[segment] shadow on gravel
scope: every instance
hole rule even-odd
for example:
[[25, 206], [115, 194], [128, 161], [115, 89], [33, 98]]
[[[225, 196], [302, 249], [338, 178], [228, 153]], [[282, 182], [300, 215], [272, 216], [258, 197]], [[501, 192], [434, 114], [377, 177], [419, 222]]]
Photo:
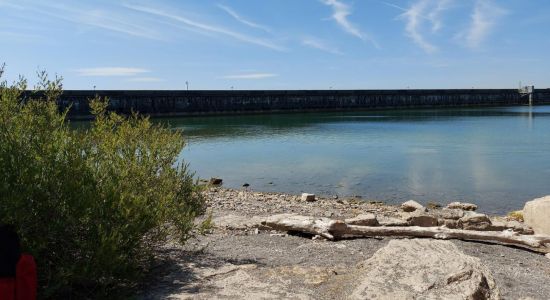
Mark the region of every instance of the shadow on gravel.
[[197, 282], [208, 280], [209, 276], [200, 276], [197, 271], [207, 269], [217, 269], [229, 264], [237, 266], [250, 264], [254, 264], [259, 266], [264, 265], [255, 260], [247, 259], [231, 259], [219, 257], [207, 252], [203, 249], [191, 251], [180, 248], [166, 248], [158, 250], [156, 258], [149, 272], [146, 276], [143, 283], [140, 287], [136, 299], [165, 299], [174, 294], [181, 293], [197, 294], [200, 288], [204, 293], [206, 287], [196, 285]]

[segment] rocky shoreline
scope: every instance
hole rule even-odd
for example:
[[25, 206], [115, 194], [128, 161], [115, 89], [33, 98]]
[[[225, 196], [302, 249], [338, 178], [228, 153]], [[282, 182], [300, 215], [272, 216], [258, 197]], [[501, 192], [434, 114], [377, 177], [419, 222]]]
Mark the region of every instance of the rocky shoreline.
[[[212, 216], [213, 228], [209, 234], [197, 237], [184, 246], [168, 244], [159, 249], [160, 263], [152, 273], [156, 279], [146, 286], [140, 295], [142, 299], [176, 298], [183, 299], [243, 299], [280, 298], [303, 299], [357, 299], [398, 297], [411, 298], [414, 294], [400, 294], [402, 290], [418, 289], [417, 296], [424, 298], [457, 295], [456, 299], [468, 299], [469, 295], [479, 295], [478, 299], [547, 299], [550, 294], [550, 261], [542, 255], [512, 247], [460, 241], [443, 241], [428, 239], [416, 239], [396, 240], [391, 237], [377, 237], [328, 241], [319, 235], [288, 232], [265, 226], [265, 219], [273, 215], [290, 214], [350, 222], [372, 222], [372, 215], [381, 226], [438, 226], [459, 228], [465, 230], [507, 230], [516, 234], [532, 234], [532, 230], [516, 217], [506, 216], [489, 216], [476, 212], [473, 205], [456, 203], [445, 207], [432, 204], [427, 208], [413, 201], [400, 205], [389, 205], [357, 199], [312, 198], [278, 193], [265, 193], [214, 187], [205, 191], [209, 212]], [[426, 253], [425, 262], [439, 262], [430, 264], [426, 274], [439, 274], [444, 280], [433, 278], [435, 286], [422, 290], [427, 283], [421, 280], [410, 286], [409, 281], [399, 282], [400, 278], [391, 278], [393, 284], [373, 290], [366, 287], [383, 284], [369, 281], [374, 277], [393, 276], [384, 270], [395, 265], [422, 268], [413, 262], [420, 260], [415, 253]], [[453, 281], [458, 270], [445, 267], [444, 260], [465, 262], [468, 266], [458, 280]], [[394, 256], [397, 252], [403, 254], [391, 259], [389, 264], [383, 253]], [[462, 285], [460, 293], [453, 290]], [[481, 269], [480, 273], [467, 271]], [[401, 274], [409, 274], [404, 269]], [[378, 294], [381, 289], [387, 292]]]

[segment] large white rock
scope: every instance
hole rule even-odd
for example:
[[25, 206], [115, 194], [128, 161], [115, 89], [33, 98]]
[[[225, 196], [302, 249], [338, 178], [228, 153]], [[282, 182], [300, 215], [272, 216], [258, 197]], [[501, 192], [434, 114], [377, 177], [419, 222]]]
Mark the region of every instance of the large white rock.
[[550, 196], [546, 196], [544, 197], [535, 199], [526, 203], [524, 207], [523, 212], [524, 222], [533, 229], [536, 234], [543, 234], [550, 235]]
[[362, 272], [356, 276], [360, 283], [355, 287], [351, 299], [481, 299], [499, 299], [499, 292], [491, 273], [481, 264], [480, 259], [463, 254], [452, 242], [426, 239], [415, 239], [411, 240], [392, 240], [383, 248], [379, 250], [361, 266]]

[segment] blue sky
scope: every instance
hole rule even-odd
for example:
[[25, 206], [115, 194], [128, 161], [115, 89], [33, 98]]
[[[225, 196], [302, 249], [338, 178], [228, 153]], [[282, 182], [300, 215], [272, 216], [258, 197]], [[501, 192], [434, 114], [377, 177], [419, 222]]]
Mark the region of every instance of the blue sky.
[[0, 60], [7, 64], [7, 79], [14, 80], [19, 73], [33, 81], [37, 70], [44, 69], [63, 76], [65, 89], [131, 89], [185, 89], [187, 80], [190, 89], [372, 89], [431, 88], [516, 88], [519, 81], [539, 87], [550, 87], [550, 1], [544, 0], [288, 0], [113, 1], [65, 0], [52, 1], [0, 0]]

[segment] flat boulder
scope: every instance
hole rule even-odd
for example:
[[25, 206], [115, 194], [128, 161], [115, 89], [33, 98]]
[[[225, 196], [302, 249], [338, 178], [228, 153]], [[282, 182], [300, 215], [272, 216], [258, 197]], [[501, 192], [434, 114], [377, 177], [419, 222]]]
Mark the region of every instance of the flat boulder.
[[424, 206], [413, 200], [409, 200], [401, 204], [401, 209], [406, 212], [423, 211], [425, 211], [426, 210]]
[[449, 220], [457, 220], [463, 217], [465, 212], [461, 209], [457, 209], [443, 208], [444, 209], [437, 210], [433, 210], [432, 213], [439, 218]]
[[382, 216], [378, 216], [377, 218], [379, 225], [384, 226], [392, 227], [397, 226], [408, 226], [409, 224], [407, 221], [400, 218], [398, 218], [386, 216], [380, 215]]
[[476, 211], [478, 207], [477, 206], [477, 205], [470, 203], [457, 202], [453, 202], [449, 204], [448, 203], [447, 208], [452, 209], [460, 209], [466, 211]]
[[482, 300], [489, 299], [499, 299], [499, 291], [491, 274], [478, 258], [466, 255], [457, 248], [452, 242], [446, 241], [422, 239], [414, 239], [410, 240], [392, 240], [384, 247], [379, 250], [369, 259], [362, 264], [356, 277], [357, 283], [350, 298], [355, 299], [476, 299]]
[[407, 221], [410, 226], [429, 227], [434, 227], [438, 226], [438, 218], [432, 215], [426, 213], [418, 212], [410, 215], [407, 219]]
[[492, 223], [490, 219], [487, 215], [471, 211], [467, 211], [462, 218], [458, 219], [458, 226], [466, 230], [478, 230], [476, 231], [492, 230]]
[[535, 199], [526, 203], [523, 210], [523, 216], [525, 224], [529, 226], [534, 230], [535, 234], [541, 234], [550, 235], [550, 196], [546, 196], [544, 197]]
[[361, 214], [353, 218], [345, 219], [345, 223], [349, 225], [370, 226], [378, 226], [379, 224], [376, 215], [375, 215], [371, 213], [366, 213], [368, 214]]

